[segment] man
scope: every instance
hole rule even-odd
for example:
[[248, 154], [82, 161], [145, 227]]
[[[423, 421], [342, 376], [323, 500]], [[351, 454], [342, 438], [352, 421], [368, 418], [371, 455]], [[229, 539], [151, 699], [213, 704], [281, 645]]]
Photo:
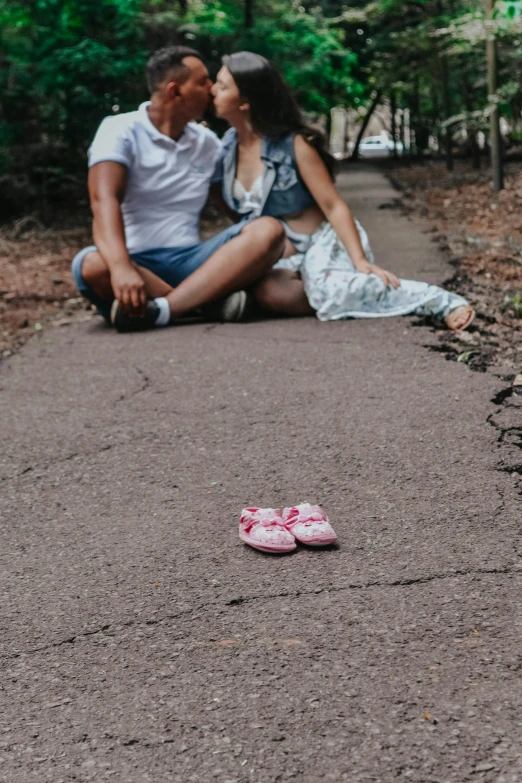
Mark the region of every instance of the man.
[[148, 61], [146, 73], [151, 99], [136, 111], [107, 118], [101, 123], [89, 151], [89, 190], [93, 219], [94, 246], [83, 249], [73, 260], [72, 271], [78, 288], [120, 332], [167, 325], [184, 314], [211, 302], [220, 301], [220, 317], [224, 320], [239, 320], [244, 309], [246, 295], [241, 290], [263, 276], [282, 255], [284, 244], [284, 231], [278, 221], [266, 216], [246, 225], [234, 225], [206, 242], [200, 243], [198, 227], [200, 213], [207, 199], [210, 185], [221, 158], [221, 142], [210, 130], [194, 122], [202, 115], [209, 102], [212, 82], [198, 52], [187, 47], [171, 46], [155, 52]]

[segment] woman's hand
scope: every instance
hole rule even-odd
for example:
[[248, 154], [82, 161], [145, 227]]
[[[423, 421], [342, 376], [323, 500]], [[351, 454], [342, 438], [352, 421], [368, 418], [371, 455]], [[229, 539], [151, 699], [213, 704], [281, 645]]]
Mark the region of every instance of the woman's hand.
[[390, 286], [396, 290], [400, 285], [400, 280], [392, 273], [364, 259], [354, 264], [356, 270], [365, 274], [375, 274], [380, 278], [386, 287]]

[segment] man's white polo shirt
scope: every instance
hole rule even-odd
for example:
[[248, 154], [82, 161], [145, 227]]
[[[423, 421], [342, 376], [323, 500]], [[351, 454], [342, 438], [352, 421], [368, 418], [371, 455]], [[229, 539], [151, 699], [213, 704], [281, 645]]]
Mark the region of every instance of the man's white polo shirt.
[[221, 142], [212, 131], [196, 123], [189, 123], [177, 142], [158, 131], [149, 118], [146, 102], [136, 111], [105, 118], [100, 125], [88, 153], [89, 167], [103, 161], [117, 161], [128, 168], [127, 188], [122, 208], [127, 248], [130, 253], [157, 248], [189, 246], [199, 242], [199, 215], [206, 201], [216, 166], [221, 158]]

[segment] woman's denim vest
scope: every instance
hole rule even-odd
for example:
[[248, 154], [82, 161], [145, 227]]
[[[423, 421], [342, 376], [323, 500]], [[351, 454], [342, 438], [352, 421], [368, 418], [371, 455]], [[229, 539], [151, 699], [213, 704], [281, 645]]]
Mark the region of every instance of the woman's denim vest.
[[280, 217], [286, 214], [297, 213], [315, 204], [315, 200], [299, 175], [294, 150], [294, 133], [278, 141], [262, 137], [261, 157], [265, 167], [262, 184], [262, 197], [259, 207], [254, 210], [242, 211], [233, 195], [233, 186], [236, 175], [237, 147], [237, 134], [235, 129], [231, 128], [222, 139], [223, 147], [223, 195], [228, 207], [250, 219], [265, 216]]

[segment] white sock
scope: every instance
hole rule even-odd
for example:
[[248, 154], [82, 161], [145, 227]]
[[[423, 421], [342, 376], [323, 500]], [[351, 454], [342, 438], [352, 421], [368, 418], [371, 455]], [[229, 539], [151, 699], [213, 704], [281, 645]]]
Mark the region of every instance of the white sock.
[[160, 327], [168, 325], [170, 321], [170, 307], [168, 301], [165, 297], [159, 297], [154, 299], [155, 304], [158, 306], [160, 311], [155, 322], [155, 326]]

